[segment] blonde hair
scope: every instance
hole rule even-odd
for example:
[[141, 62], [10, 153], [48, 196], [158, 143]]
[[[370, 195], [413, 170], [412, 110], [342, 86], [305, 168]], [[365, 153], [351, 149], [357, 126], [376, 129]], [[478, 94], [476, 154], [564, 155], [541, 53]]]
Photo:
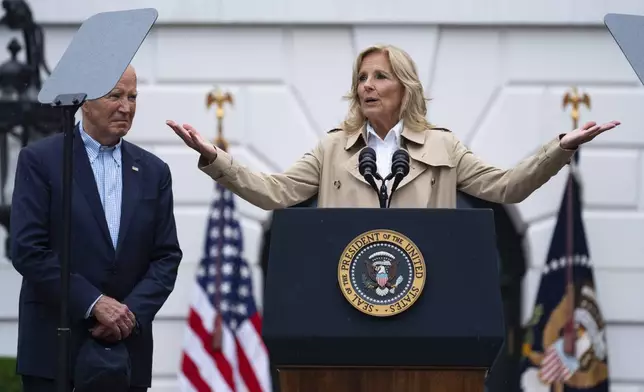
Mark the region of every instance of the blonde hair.
[[357, 57], [353, 69], [351, 90], [344, 98], [348, 99], [350, 104], [349, 111], [341, 127], [348, 133], [358, 132], [365, 124], [367, 120], [360, 109], [360, 103], [358, 95], [359, 74], [361, 65], [366, 56], [373, 53], [383, 53], [387, 56], [393, 72], [398, 81], [403, 85], [405, 91], [398, 116], [399, 120], [403, 120], [405, 128], [420, 132], [432, 127], [426, 118], [427, 110], [426, 102], [428, 99], [424, 97], [423, 88], [417, 73], [417, 68], [411, 57], [403, 50], [392, 45], [373, 45], [363, 50]]

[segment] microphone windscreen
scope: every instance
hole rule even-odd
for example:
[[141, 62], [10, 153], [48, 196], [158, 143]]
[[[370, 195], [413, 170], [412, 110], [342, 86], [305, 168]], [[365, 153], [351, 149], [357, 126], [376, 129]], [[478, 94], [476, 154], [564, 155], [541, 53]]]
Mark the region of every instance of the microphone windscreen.
[[369, 147], [365, 147], [360, 153], [360, 158], [367, 157], [374, 157], [375, 159], [375, 151], [373, 148]]
[[403, 149], [399, 149], [395, 151], [392, 157], [392, 167], [391, 172], [397, 174], [401, 174], [405, 177], [409, 172], [409, 155], [407, 151]]
[[359, 159], [359, 170], [360, 174], [364, 176], [368, 172], [375, 173], [377, 169], [376, 157], [375, 150], [370, 147], [366, 147], [360, 152]]
[[404, 149], [399, 149], [395, 151], [393, 155], [392, 160], [395, 160], [400, 159], [406, 162], [409, 162], [409, 153]]

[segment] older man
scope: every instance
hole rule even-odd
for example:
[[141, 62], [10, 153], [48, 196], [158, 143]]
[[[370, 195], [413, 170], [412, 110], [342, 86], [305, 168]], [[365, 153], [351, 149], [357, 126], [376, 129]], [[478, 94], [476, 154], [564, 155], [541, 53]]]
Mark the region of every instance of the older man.
[[[81, 108], [82, 120], [75, 129], [74, 150], [71, 269], [69, 307], [72, 328], [71, 347], [71, 366], [75, 366], [79, 348], [92, 337], [103, 342], [124, 342], [131, 361], [131, 391], [144, 391], [151, 385], [152, 351], [153, 347], [152, 322], [173, 289], [182, 255], [177, 238], [173, 209], [172, 179], [168, 165], [151, 153], [122, 139], [130, 130], [135, 113], [137, 94], [137, 78], [134, 68], [129, 66], [114, 89], [102, 98], [86, 102]], [[63, 140], [62, 134], [57, 134], [29, 145], [21, 150], [18, 160], [12, 204], [11, 229], [13, 266], [23, 277], [20, 296], [17, 371], [22, 377], [25, 392], [54, 391], [57, 365], [57, 331], [60, 296], [60, 259], [63, 237], [61, 228]]]

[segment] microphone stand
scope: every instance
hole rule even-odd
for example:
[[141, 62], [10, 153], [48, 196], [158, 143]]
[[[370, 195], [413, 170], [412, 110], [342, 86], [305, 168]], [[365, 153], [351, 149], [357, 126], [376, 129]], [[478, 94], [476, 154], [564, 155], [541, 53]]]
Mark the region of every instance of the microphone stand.
[[407, 151], [403, 149], [399, 149], [393, 154], [392, 161], [392, 165], [391, 172], [388, 176], [386, 180], [388, 180], [395, 177], [394, 183], [392, 185], [391, 195], [389, 198], [389, 203], [387, 206], [389, 209], [391, 202], [394, 193], [404, 177], [409, 173], [409, 155]]
[[[377, 192], [378, 194], [380, 204], [380, 208], [389, 208], [391, 203], [391, 197], [389, 197], [387, 188], [386, 183], [393, 178], [396, 177], [396, 178], [392, 187], [391, 196], [392, 196], [398, 185], [404, 176], [403, 175], [392, 172], [386, 177], [385, 176], [384, 180], [380, 174], [376, 172], [369, 178], [367, 180]], [[373, 180], [373, 178], [381, 182], [379, 189]]]
[[389, 208], [393, 197], [393, 195], [402, 179], [403, 179], [404, 175], [399, 174], [395, 174], [395, 175], [393, 173], [388, 176], [389, 179], [395, 176], [395, 177], [394, 184], [393, 182], [391, 193], [391, 197], [389, 198], [389, 202], [387, 208]]
[[379, 194], [380, 206], [380, 208], [387, 208], [388, 192], [387, 193], [386, 181], [387, 181], [389, 177], [382, 180], [382, 181]]
[[[375, 151], [371, 148], [367, 147], [360, 153], [359, 162], [359, 170], [365, 179], [376, 192], [378, 195], [380, 208], [389, 208], [391, 202], [391, 198], [388, 194], [386, 183], [393, 178], [395, 178], [392, 188], [391, 197], [401, 181], [409, 172], [409, 154], [403, 149], [399, 149], [393, 154], [391, 172], [383, 179], [381, 175], [377, 171]], [[379, 189], [374, 179], [381, 182]]]
[[[372, 174], [370, 173], [364, 175], [364, 177], [371, 186], [376, 192], [378, 196], [379, 200], [380, 208], [387, 208], [387, 204], [388, 194], [387, 190], [386, 183], [391, 177], [391, 175], [384, 179], [376, 172]], [[376, 185], [375, 179], [381, 182], [380, 188]]]
[[392, 174], [388, 175], [384, 180], [377, 171], [373, 176], [379, 181], [381, 182], [380, 188], [378, 189], [375, 183], [371, 186], [377, 191], [379, 200], [380, 208], [388, 208], [387, 203], [388, 198], [388, 194], [386, 184], [386, 182], [392, 178]]
[[[360, 152], [359, 161], [359, 171], [360, 173], [374, 190], [377, 194], [379, 199], [380, 208], [386, 208], [387, 192], [385, 182], [377, 171], [376, 156], [375, 151], [371, 147], [367, 147]], [[378, 187], [374, 179], [382, 181], [380, 189]]]

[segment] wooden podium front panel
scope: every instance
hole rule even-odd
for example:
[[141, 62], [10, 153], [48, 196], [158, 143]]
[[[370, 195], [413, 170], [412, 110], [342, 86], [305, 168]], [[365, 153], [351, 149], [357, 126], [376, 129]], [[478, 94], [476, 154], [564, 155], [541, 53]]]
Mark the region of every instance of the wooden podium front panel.
[[485, 370], [427, 370], [380, 368], [371, 368], [367, 369], [351, 368], [297, 369], [279, 369], [280, 392], [389, 392], [393, 391], [412, 392], [484, 392]]

